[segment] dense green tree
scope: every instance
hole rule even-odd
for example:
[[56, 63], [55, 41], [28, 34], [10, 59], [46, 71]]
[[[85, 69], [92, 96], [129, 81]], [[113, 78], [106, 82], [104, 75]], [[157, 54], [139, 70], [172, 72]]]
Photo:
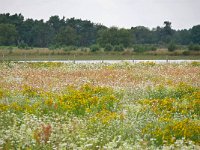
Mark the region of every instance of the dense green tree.
[[0, 14], [0, 23], [11, 24], [15, 25], [16, 29], [19, 30], [21, 25], [22, 25], [23, 21], [24, 21], [24, 17], [20, 14], [17, 14], [11, 15], [8, 13], [4, 14]]
[[56, 16], [51, 16], [47, 22], [47, 24], [51, 27], [52, 27], [56, 34], [60, 29], [61, 27], [65, 26], [65, 20], [64, 16], [61, 20], [59, 17], [60, 16], [54, 15]]
[[34, 20], [32, 19], [27, 19], [26, 22], [25, 20], [21, 26], [21, 29], [19, 35], [20, 33], [19, 43], [25, 43], [29, 45], [30, 46], [34, 45], [33, 44], [34, 37], [31, 31], [32, 31], [32, 29], [34, 26]]
[[175, 32], [174, 31], [173, 40], [177, 43], [178, 43], [182, 45], [186, 45], [190, 44], [191, 40], [191, 33], [189, 29], [189, 31], [185, 29], [183, 30], [179, 30]]
[[162, 42], [167, 43], [169, 43], [171, 40], [174, 33], [174, 32], [171, 27], [171, 22], [167, 21], [165, 21], [164, 24], [165, 25], [163, 29], [162, 27], [161, 34], [161, 38]]
[[4, 14], [0, 14], [0, 26], [1, 30], [0, 35], [0, 39], [1, 45], [16, 45], [22, 43], [29, 46], [46, 47], [54, 45], [66, 45], [85, 46], [89, 46], [93, 45], [98, 44], [103, 47], [106, 45], [110, 45], [118, 50], [119, 45], [125, 47], [135, 44], [146, 44], [144, 45], [152, 44], [169, 45], [170, 41], [174, 41], [176, 44], [187, 45], [191, 43], [196, 44], [200, 44], [200, 25], [193, 26], [191, 29], [177, 30], [173, 30], [171, 26], [171, 22], [165, 21], [163, 27], [157, 27], [152, 29], [142, 26], [133, 27], [130, 29], [121, 29], [116, 27], [112, 27], [108, 28], [100, 24], [95, 24], [90, 21], [72, 18], [66, 19], [63, 17], [62, 19], [57, 16], [51, 16], [48, 21], [28, 19], [24, 20], [24, 17], [20, 14], [12, 14], [14, 15], [8, 13]]
[[191, 38], [193, 43], [200, 44], [200, 25], [195, 25], [197, 26], [193, 26], [191, 30]]
[[49, 45], [52, 38], [51, 37], [51, 29], [48, 25], [43, 22], [43, 20], [39, 20], [41, 21], [36, 21], [34, 22], [34, 26], [32, 27], [30, 32], [32, 37], [31, 40], [32, 38], [32, 46], [41, 47], [47, 47]]
[[109, 43], [107, 43], [106, 45], [105, 43], [104, 49], [105, 51], [109, 51], [113, 50], [113, 46]]
[[68, 46], [71, 45], [76, 45], [76, 41], [78, 37], [75, 29], [69, 26], [65, 26], [67, 27], [62, 27], [56, 36], [55, 40], [56, 44]]
[[79, 37], [77, 40], [77, 45], [80, 46], [88, 46], [96, 43], [98, 29], [99, 31], [102, 26], [98, 25], [96, 25], [93, 23], [89, 21], [85, 20], [78, 19], [72, 18], [69, 19], [67, 19], [66, 22], [67, 25], [70, 26], [75, 29]]
[[176, 44], [172, 41], [168, 44], [168, 51], [172, 51], [171, 52], [176, 50], [177, 48]]
[[138, 26], [136, 27], [132, 27], [131, 29], [133, 36], [134, 34], [135, 39], [135, 43], [137, 44], [152, 43], [151, 32], [149, 29], [143, 26]]
[[12, 45], [16, 45], [17, 41], [17, 31], [15, 26], [11, 24], [0, 24], [0, 45], [7, 45], [5, 46]]
[[125, 29], [119, 29], [116, 27], [111, 27], [111, 28], [100, 30], [98, 33], [98, 41], [101, 46], [105, 46], [106, 44], [110, 44], [114, 46], [115, 45], [119, 45], [121, 44], [126, 47], [130, 45], [131, 43], [131, 32], [130, 34], [129, 30]]

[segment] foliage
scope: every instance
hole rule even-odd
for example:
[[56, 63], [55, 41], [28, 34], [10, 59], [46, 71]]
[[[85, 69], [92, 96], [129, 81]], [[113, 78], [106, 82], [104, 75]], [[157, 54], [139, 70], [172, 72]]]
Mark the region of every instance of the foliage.
[[113, 50], [113, 46], [110, 44], [106, 44], [104, 47], [105, 52], [106, 51], [110, 51]]
[[90, 46], [90, 48], [92, 52], [99, 51], [100, 50], [100, 46], [98, 44], [94, 44]]
[[119, 45], [115, 45], [113, 49], [115, 50], [113, 51], [123, 51], [124, 50], [124, 46], [121, 44]]
[[200, 51], [200, 45], [198, 44], [191, 44], [188, 46], [188, 50]]
[[113, 46], [118, 45], [122, 45], [126, 48], [134, 44], [161, 44], [165, 45], [170, 43], [170, 41], [174, 41], [178, 44], [187, 45], [190, 43], [199, 44], [200, 34], [199, 25], [194, 26], [190, 29], [176, 30], [172, 29], [170, 21], [165, 21], [163, 27], [159, 26], [151, 30], [147, 27], [141, 26], [131, 27], [131, 29], [112, 27], [108, 28], [100, 24], [96, 24], [91, 22], [91, 21], [72, 18], [60, 18], [56, 15], [51, 17], [45, 22], [42, 20], [25, 19], [21, 14], [16, 14], [12, 15], [8, 13], [4, 14], [0, 14], [0, 45], [4, 45], [9, 46], [13, 45], [17, 46], [19, 42], [25, 42], [30, 48], [31, 46], [38, 47], [49, 47], [53, 45], [59, 44], [59, 46], [70, 45], [74, 45], [80, 47], [88, 47], [94, 44], [99, 44], [103, 48], [108, 42]]
[[28, 45], [22, 41], [22, 42], [19, 43], [18, 46], [19, 49], [28, 49]]
[[70, 51], [77, 50], [77, 47], [72, 45], [67, 46], [63, 47], [64, 51]]
[[113, 46], [115, 45], [119, 45], [121, 44], [125, 46], [126, 47], [130, 45], [132, 38], [131, 40], [131, 35], [129, 31], [125, 29], [119, 29], [116, 27], [110, 27], [112, 28], [100, 30], [98, 33], [98, 40], [97, 38], [98, 43], [102, 46], [104, 46], [109, 43]]
[[55, 43], [59, 45], [68, 45], [66, 46], [72, 45], [76, 45], [76, 41], [78, 36], [77, 37], [76, 31], [75, 29], [69, 26], [65, 27], [62, 27], [58, 33], [55, 38]]
[[132, 35], [133, 39], [132, 44], [148, 44], [153, 43], [152, 33], [151, 32], [148, 28], [142, 26], [138, 26], [136, 27], [132, 27], [131, 30]]
[[190, 55], [190, 51], [186, 50], [187, 51], [183, 51], [182, 54], [186, 56]]
[[195, 25], [197, 26], [193, 26], [191, 30], [191, 34], [192, 42], [196, 44], [200, 44], [200, 25]]
[[55, 50], [60, 48], [62, 47], [56, 44], [52, 44], [54, 45], [49, 45], [48, 49], [51, 50]]
[[170, 42], [168, 46], [168, 51], [172, 51], [171, 52], [176, 50], [177, 48], [176, 44], [174, 42]]
[[16, 44], [17, 36], [17, 31], [15, 26], [11, 24], [4, 24], [0, 22], [0, 45], [4, 45], [5, 46], [12, 45]]
[[152, 45], [145, 45], [135, 44], [134, 46], [133, 44], [134, 51], [137, 52], [142, 52], [140, 53], [147, 51], [155, 51], [157, 49], [156, 46]]

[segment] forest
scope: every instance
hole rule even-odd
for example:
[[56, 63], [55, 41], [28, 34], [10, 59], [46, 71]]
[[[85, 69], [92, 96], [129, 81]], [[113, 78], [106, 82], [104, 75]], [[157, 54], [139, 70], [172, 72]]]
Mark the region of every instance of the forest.
[[[189, 50], [193, 50], [200, 51], [200, 25], [194, 25], [191, 29], [186, 29], [176, 30], [172, 28], [172, 23], [169, 21], [164, 21], [163, 25], [162, 27], [158, 26], [152, 29], [144, 26], [140, 26], [132, 27], [129, 29], [114, 27], [107, 27], [103, 25], [98, 23], [94, 23], [88, 20], [85, 20], [73, 18], [61, 18], [56, 15], [51, 17], [46, 21], [43, 20], [25, 19], [22, 14], [13, 14], [7, 13], [3, 14], [0, 14], [0, 46], [16, 46], [24, 48], [25, 47], [44, 47], [51, 48], [55, 49], [59, 47], [69, 46], [86, 47], [91, 47], [95, 51], [102, 47], [109, 51], [110, 50], [115, 47], [116, 50], [120, 50], [124, 48], [136, 46], [141, 45], [164, 45], [162, 46], [171, 45], [173, 49], [176, 45], [187, 45]], [[149, 49], [154, 49], [154, 46]]]

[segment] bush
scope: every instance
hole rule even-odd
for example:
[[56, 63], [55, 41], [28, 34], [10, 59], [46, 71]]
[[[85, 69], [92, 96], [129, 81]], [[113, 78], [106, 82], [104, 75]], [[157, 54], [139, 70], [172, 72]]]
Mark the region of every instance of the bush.
[[157, 49], [157, 47], [153, 45], [151, 46], [150, 47], [151, 52], [152, 51], [156, 51]]
[[172, 51], [171, 52], [176, 50], [177, 48], [176, 44], [172, 42], [170, 42], [170, 44], [168, 46], [168, 51]]
[[21, 49], [28, 49], [28, 45], [26, 43], [22, 42], [21, 41], [18, 45], [18, 48]]
[[188, 50], [200, 51], [200, 45], [198, 44], [191, 44], [188, 46]]
[[65, 51], [70, 51], [78, 49], [76, 48], [78, 47], [71, 45], [73, 46], [69, 46], [63, 47], [64, 52]]
[[53, 50], [58, 49], [61, 47], [57, 45], [50, 45], [48, 48], [49, 50]]
[[146, 51], [146, 49], [144, 45], [134, 45], [133, 47], [135, 52], [142, 52]]
[[153, 51], [157, 50], [157, 47], [154, 45], [146, 45], [142, 44], [144, 45], [137, 45], [139, 44], [133, 46], [135, 52], [142, 52], [140, 53], [147, 51]]
[[98, 44], [94, 44], [90, 46], [90, 50], [93, 52], [100, 50], [100, 46]]
[[115, 51], [123, 51], [124, 50], [124, 46], [121, 44], [119, 45], [115, 45], [114, 48]]
[[110, 44], [106, 44], [104, 48], [105, 51], [111, 51], [113, 48], [114, 47]]
[[190, 51], [183, 51], [182, 54], [186, 56], [189, 55], [190, 55]]

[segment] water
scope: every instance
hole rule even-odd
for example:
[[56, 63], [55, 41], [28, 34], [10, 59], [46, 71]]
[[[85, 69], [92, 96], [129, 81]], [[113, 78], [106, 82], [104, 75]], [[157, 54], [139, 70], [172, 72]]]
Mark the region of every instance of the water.
[[196, 61], [194, 62], [200, 62], [200, 60], [59, 60], [57, 61], [17, 61], [20, 62], [33, 62], [31, 63], [38, 62], [54, 62], [69, 63], [76, 63], [80, 64], [80, 63], [84, 64], [88, 63], [92, 64], [91, 63], [93, 64], [98, 63], [111, 63], [109, 64], [120, 63], [124, 62], [133, 63], [148, 62], [163, 63], [181, 63], [188, 62], [188, 63]]

